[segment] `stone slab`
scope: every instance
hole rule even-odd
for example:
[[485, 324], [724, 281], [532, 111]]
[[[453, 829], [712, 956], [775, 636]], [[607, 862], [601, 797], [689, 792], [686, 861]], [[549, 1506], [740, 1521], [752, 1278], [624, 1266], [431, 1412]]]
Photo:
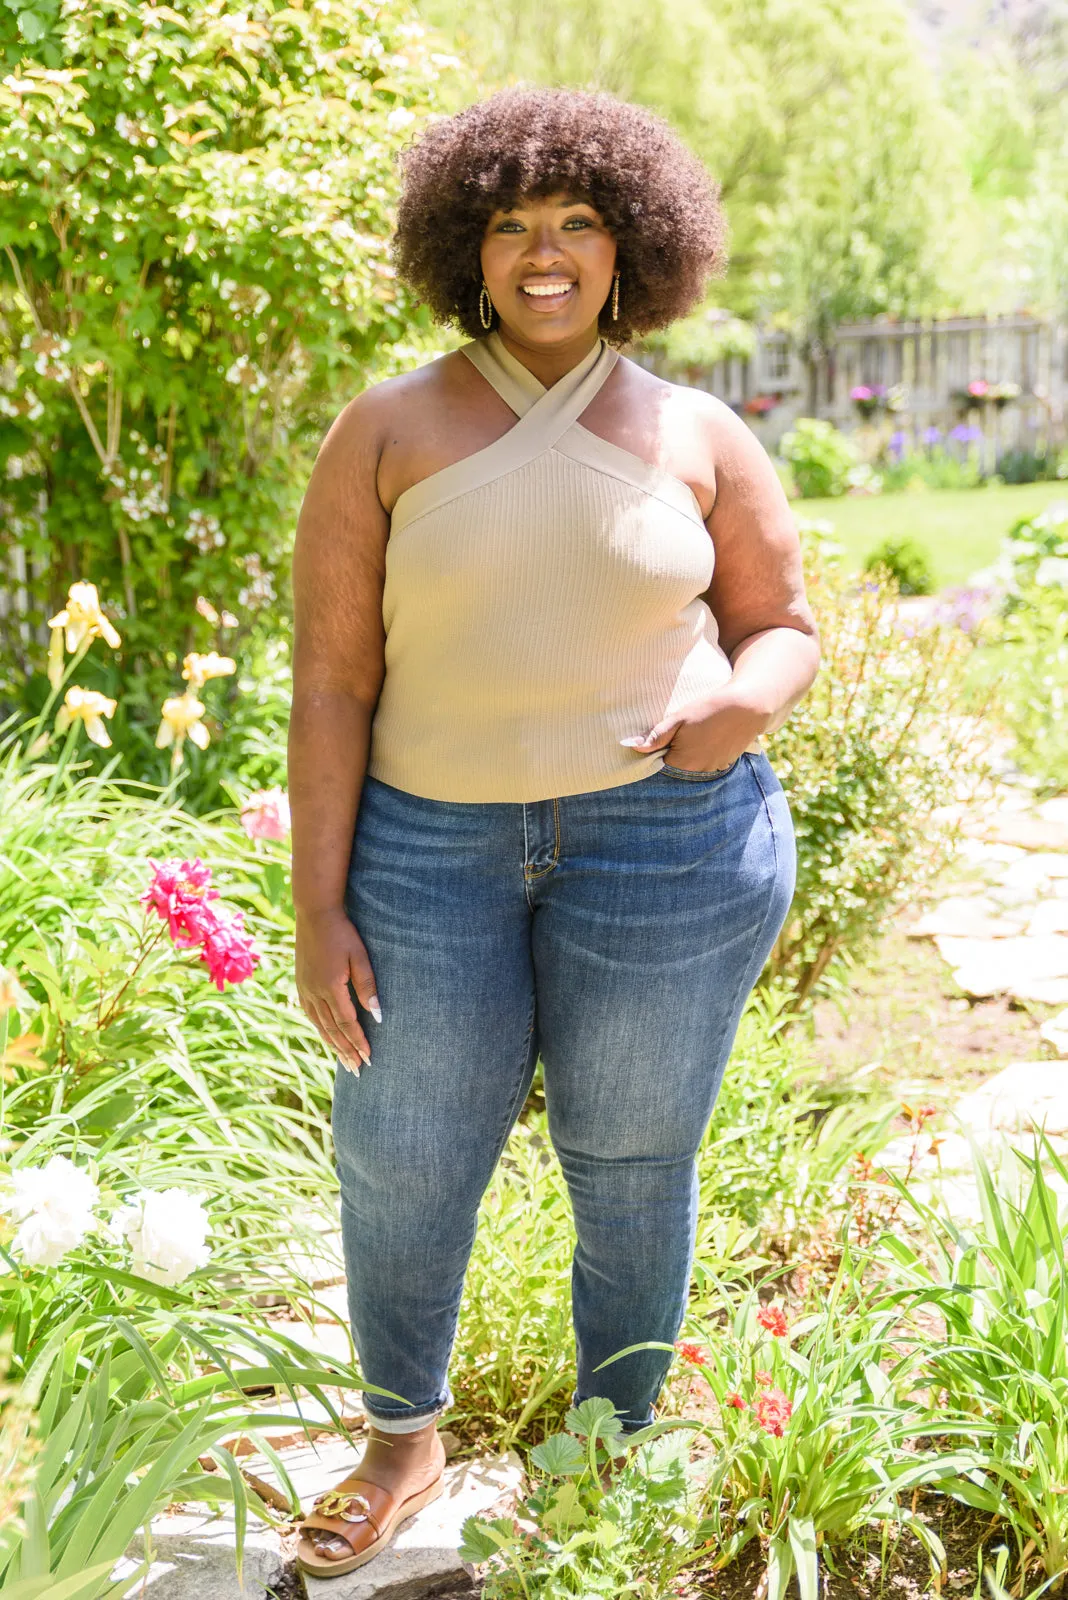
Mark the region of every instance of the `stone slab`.
[[1026, 927], [1026, 932], [1029, 937], [1039, 937], [1047, 934], [1068, 933], [1068, 899], [1056, 898], [1042, 901], [1037, 905]]
[[1032, 813], [1003, 810], [993, 815], [964, 823], [965, 831], [976, 833], [990, 842], [1016, 845], [1031, 851], [1068, 851], [1068, 822], [1048, 820]]
[[984, 895], [951, 896], [928, 911], [907, 931], [910, 938], [927, 938], [941, 935], [976, 938], [1000, 938], [1013, 937], [1020, 932], [1020, 922], [1001, 914], [1001, 909], [993, 899]]
[[1040, 1030], [1040, 1036], [1055, 1049], [1060, 1057], [1068, 1057], [1068, 1008], [1043, 1024]]
[[[126, 1600], [236, 1600], [261, 1600], [282, 1580], [287, 1568], [279, 1532], [250, 1520], [245, 1536], [242, 1585], [237, 1572], [233, 1519], [217, 1515], [207, 1508], [158, 1515], [151, 1523], [151, 1565], [147, 1574], [125, 1591]], [[143, 1536], [138, 1535], [111, 1574], [115, 1582], [134, 1575], [144, 1556]]]
[[1018, 1134], [1041, 1126], [1051, 1135], [1068, 1135], [1068, 1069], [1059, 1061], [1015, 1062], [962, 1098], [955, 1108], [955, 1114], [965, 1126], [979, 1133], [994, 1131]]
[[1011, 938], [977, 939], [940, 935], [935, 938], [941, 954], [954, 970], [954, 979], [965, 992], [976, 997], [988, 997], [1003, 992], [1025, 999], [1041, 999], [1043, 994], [1035, 991], [1054, 981], [1063, 981], [1068, 990], [1068, 936], [1051, 934], [1043, 937], [1016, 936]]
[[[505, 1507], [513, 1505], [524, 1484], [522, 1462], [513, 1451], [501, 1456], [455, 1463], [445, 1468], [445, 1490], [441, 1497], [401, 1526], [389, 1547], [367, 1564], [346, 1575], [321, 1580], [306, 1574], [304, 1578], [308, 1600], [416, 1600], [448, 1586], [450, 1594], [478, 1593], [458, 1553], [463, 1522], [472, 1514], [503, 1514]], [[324, 1462], [298, 1467], [302, 1503], [308, 1502], [353, 1468], [352, 1451], [326, 1471]]]

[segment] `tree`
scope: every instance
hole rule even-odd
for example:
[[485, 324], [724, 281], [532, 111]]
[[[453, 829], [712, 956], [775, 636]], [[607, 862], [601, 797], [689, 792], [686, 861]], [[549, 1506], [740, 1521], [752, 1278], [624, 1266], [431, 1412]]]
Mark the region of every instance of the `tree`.
[[591, 0], [545, 0], [535, 9], [520, 0], [426, 0], [425, 10], [492, 84], [519, 77], [537, 82], [601, 87], [663, 112], [718, 178], [732, 231], [731, 268], [713, 293], [738, 316], [778, 318], [802, 339], [817, 336], [831, 321], [892, 310], [901, 314], [931, 310], [953, 292], [953, 231], [945, 222], [967, 204], [968, 183], [956, 153], [959, 133], [903, 7], [880, 0]]
[[426, 343], [426, 322], [395, 281], [387, 256], [395, 188], [393, 156], [459, 64], [439, 52], [402, 0], [344, 5], [338, 0], [176, 0], [170, 5], [138, 0], [27, 0], [27, 10], [0, 14], [0, 546], [27, 566], [29, 611], [1, 619], [9, 669], [37, 650], [34, 626], [60, 608], [70, 581], [87, 578], [118, 603], [125, 662], [144, 670], [193, 646], [197, 596], [236, 613], [243, 628], [273, 599], [302, 481], [301, 455], [343, 399]]

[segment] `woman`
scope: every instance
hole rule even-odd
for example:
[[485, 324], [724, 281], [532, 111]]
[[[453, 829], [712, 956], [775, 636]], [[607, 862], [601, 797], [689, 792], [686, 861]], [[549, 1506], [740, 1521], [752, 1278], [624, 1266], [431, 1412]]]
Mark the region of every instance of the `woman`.
[[446, 1373], [479, 1203], [541, 1058], [551, 1135], [570, 1189], [577, 1235], [572, 1287], [578, 1370], [574, 1400], [607, 1395], [630, 1432], [649, 1421], [670, 1357], [651, 1349], [602, 1365], [627, 1345], [676, 1339], [686, 1304], [695, 1233], [696, 1159], [742, 1010], [789, 907], [795, 866], [788, 808], [759, 742], [810, 686], [819, 659], [792, 516], [772, 465], [747, 426], [709, 394], [672, 386], [619, 355], [616, 347], [689, 311], [722, 261], [723, 223], [711, 180], [661, 119], [605, 95], [512, 89], [433, 125], [406, 153], [394, 260], [432, 312], [470, 336], [465, 347], [356, 397], [328, 431], [307, 490], [294, 554], [295, 678], [290, 742], [298, 985], [302, 1006], [339, 1061], [333, 1118], [351, 1318], [370, 1430], [361, 1463], [305, 1520], [299, 1559], [317, 1574], [346, 1573], [385, 1547], [398, 1523], [441, 1492], [443, 1455], [436, 1422], [451, 1400]]

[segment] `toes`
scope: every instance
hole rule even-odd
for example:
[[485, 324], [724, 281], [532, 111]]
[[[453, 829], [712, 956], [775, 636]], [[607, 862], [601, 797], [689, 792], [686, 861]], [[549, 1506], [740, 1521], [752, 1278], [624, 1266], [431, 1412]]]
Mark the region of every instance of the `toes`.
[[317, 1554], [328, 1559], [340, 1559], [352, 1554], [351, 1549], [345, 1540], [336, 1534], [323, 1533], [312, 1538], [314, 1547]]

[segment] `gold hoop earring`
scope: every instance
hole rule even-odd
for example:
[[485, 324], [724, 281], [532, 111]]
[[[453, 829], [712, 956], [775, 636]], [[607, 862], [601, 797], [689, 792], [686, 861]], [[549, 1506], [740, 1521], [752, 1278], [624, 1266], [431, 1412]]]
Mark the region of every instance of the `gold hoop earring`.
[[618, 320], [619, 302], [619, 294], [620, 274], [617, 270], [613, 275], [612, 309], [611, 313], [613, 321]]
[[483, 280], [479, 298], [479, 315], [481, 324], [487, 331], [492, 327], [493, 315], [493, 307], [487, 286]]

